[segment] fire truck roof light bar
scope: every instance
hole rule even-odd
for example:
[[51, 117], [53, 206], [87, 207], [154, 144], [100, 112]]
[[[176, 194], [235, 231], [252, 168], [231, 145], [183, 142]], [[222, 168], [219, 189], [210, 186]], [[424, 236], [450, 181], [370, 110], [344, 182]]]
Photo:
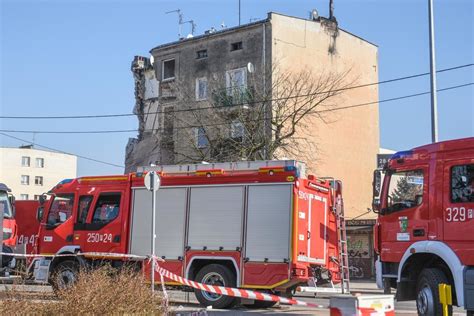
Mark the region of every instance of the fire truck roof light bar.
[[413, 152], [412, 150], [408, 150], [406, 151], [401, 151], [397, 152], [393, 155], [392, 155], [390, 159], [396, 159], [407, 158], [413, 156]]

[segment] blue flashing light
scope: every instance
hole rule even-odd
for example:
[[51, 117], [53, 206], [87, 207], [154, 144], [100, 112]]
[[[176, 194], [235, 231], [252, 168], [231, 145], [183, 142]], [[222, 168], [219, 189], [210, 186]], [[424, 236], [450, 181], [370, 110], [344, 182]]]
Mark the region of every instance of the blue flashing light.
[[392, 155], [390, 159], [394, 159], [407, 158], [413, 156], [413, 152], [412, 150], [408, 150], [406, 151], [402, 151], [396, 152], [396, 153]]
[[296, 177], [299, 177], [299, 171], [297, 167], [295, 166], [285, 166], [284, 169], [284, 171], [289, 172], [294, 172]]
[[74, 180], [72, 179], [65, 179], [61, 181], [57, 184], [59, 185], [63, 185], [69, 183], [70, 183]]

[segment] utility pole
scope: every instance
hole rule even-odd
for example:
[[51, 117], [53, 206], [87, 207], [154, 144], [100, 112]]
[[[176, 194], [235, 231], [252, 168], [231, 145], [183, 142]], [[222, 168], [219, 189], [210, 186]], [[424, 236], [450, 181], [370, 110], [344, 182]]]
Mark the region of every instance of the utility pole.
[[239, 22], [238, 24], [240, 27], [241, 23], [241, 0], [239, 0], [238, 3], [238, 14]]
[[429, 18], [429, 29], [430, 51], [430, 77], [431, 99], [431, 134], [433, 143], [438, 141], [438, 129], [437, 106], [437, 95], [436, 88], [437, 90], [436, 79], [435, 49], [434, 27], [433, 4], [433, 0], [428, 0]]

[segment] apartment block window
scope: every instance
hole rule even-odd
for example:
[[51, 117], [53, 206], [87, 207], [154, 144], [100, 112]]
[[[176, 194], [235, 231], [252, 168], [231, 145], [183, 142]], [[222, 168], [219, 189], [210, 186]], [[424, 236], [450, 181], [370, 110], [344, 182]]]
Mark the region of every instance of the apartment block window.
[[35, 185], [37, 185], [42, 186], [43, 184], [43, 177], [41, 176], [35, 176]]
[[241, 69], [236, 69], [227, 71], [226, 74], [226, 90], [228, 95], [230, 96], [239, 95], [243, 93], [246, 88], [247, 83], [247, 79], [246, 68], [239, 68]]
[[21, 162], [23, 167], [30, 167], [30, 157], [26, 156], [23, 156]]
[[24, 185], [29, 185], [29, 175], [21, 175], [21, 184]]
[[231, 127], [231, 138], [242, 141], [244, 136], [244, 126], [241, 121], [236, 120], [232, 122]]
[[171, 59], [167, 60], [164, 60], [162, 64], [162, 80], [173, 80], [175, 77], [175, 68], [176, 62], [175, 64], [175, 59]]
[[231, 51], [234, 51], [243, 49], [243, 45], [241, 40], [240, 42], [236, 42], [231, 44]]
[[208, 146], [209, 144], [205, 129], [201, 127], [197, 128], [195, 128], [195, 132], [196, 146], [199, 148], [204, 148]]
[[20, 200], [28, 200], [29, 199], [29, 195], [27, 194], [20, 194]]
[[207, 58], [208, 56], [207, 49], [203, 49], [205, 50], [200, 50], [196, 52], [196, 59], [200, 59]]
[[44, 158], [36, 158], [36, 167], [39, 168], [44, 168]]
[[34, 200], [39, 200], [41, 195], [34, 195]]
[[207, 98], [207, 78], [203, 77], [201, 78], [197, 78], [196, 81], [196, 100], [206, 100]]

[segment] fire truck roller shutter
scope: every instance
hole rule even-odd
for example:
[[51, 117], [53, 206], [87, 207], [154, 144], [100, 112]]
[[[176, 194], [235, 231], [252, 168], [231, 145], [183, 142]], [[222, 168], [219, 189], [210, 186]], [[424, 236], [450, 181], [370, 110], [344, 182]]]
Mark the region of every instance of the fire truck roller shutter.
[[251, 261], [265, 261], [266, 258], [269, 262], [283, 262], [291, 257], [289, 253], [292, 197], [292, 185], [286, 184], [270, 185], [249, 185], [248, 198], [247, 233], [246, 240], [246, 256]]
[[194, 250], [201, 250], [205, 249], [210, 250], [236, 250], [236, 248], [241, 247], [241, 239], [244, 198], [244, 186], [209, 186], [207, 187], [192, 187], [190, 192], [189, 231], [188, 246]]
[[[161, 188], [156, 193], [156, 206], [157, 210], [156, 217], [156, 254], [161, 257], [163, 256], [167, 259], [178, 259], [178, 257], [183, 256], [184, 238], [184, 230], [186, 203], [186, 188]], [[144, 189], [135, 189], [133, 196], [133, 205], [131, 238], [130, 247], [130, 253], [138, 255], [149, 255], [151, 251], [151, 192]]]

